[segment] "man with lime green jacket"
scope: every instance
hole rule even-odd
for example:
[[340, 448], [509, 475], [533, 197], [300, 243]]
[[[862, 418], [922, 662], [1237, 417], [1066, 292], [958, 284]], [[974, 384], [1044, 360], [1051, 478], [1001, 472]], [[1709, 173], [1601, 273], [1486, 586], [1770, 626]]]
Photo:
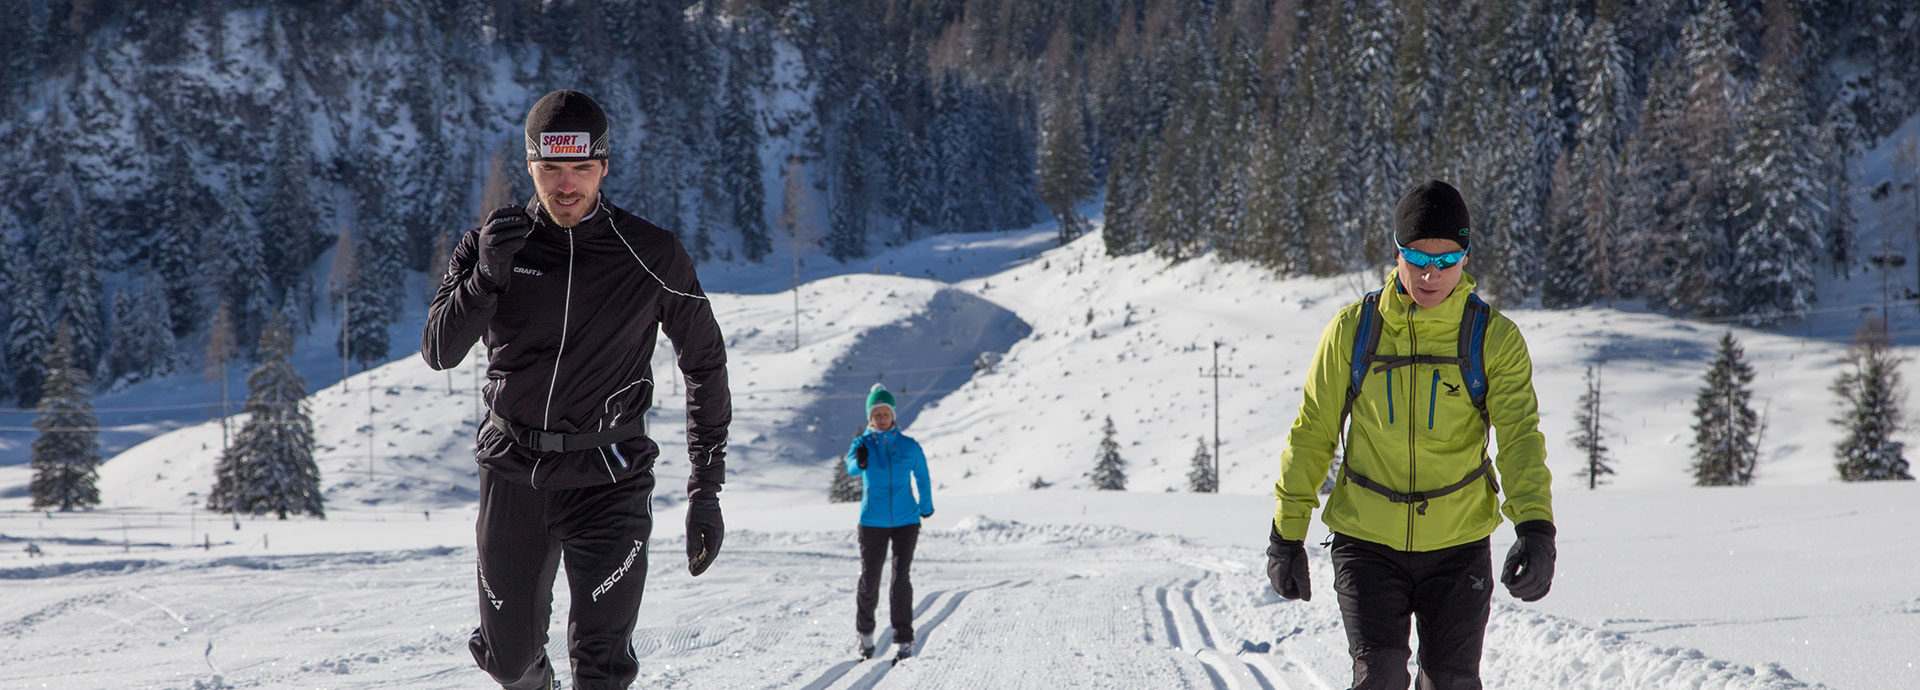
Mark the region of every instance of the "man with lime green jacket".
[[[1464, 201], [1454, 188], [1436, 179], [1413, 189], [1401, 199], [1394, 219], [1399, 258], [1382, 291], [1342, 310], [1324, 331], [1305, 384], [1303, 401], [1283, 452], [1267, 569], [1273, 589], [1286, 599], [1311, 599], [1305, 544], [1310, 518], [1344, 432], [1345, 452], [1321, 518], [1332, 531], [1330, 555], [1354, 668], [1353, 688], [1407, 688], [1410, 618], [1419, 619], [1421, 688], [1480, 688], [1479, 664], [1492, 593], [1489, 536], [1505, 516], [1516, 524], [1518, 539], [1502, 567], [1501, 580], [1515, 598], [1535, 602], [1550, 589], [1555, 553], [1550, 482], [1526, 345], [1514, 324], [1471, 295], [1476, 282], [1463, 271], [1472, 228]], [[1488, 460], [1490, 430], [1497, 437], [1498, 457]]]

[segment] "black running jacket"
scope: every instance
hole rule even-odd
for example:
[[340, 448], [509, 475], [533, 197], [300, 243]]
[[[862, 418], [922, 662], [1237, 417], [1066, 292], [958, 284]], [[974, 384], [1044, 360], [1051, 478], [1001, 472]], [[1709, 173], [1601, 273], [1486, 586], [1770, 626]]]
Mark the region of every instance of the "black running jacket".
[[[655, 386], [650, 365], [660, 329], [671, 339], [686, 383], [687, 439], [691, 465], [689, 497], [713, 496], [724, 481], [724, 453], [731, 413], [723, 338], [689, 256], [674, 234], [611, 205], [602, 196], [592, 216], [571, 229], [557, 227], [535, 199], [526, 206], [536, 225], [523, 249], [514, 256], [512, 274], [503, 291], [490, 290], [477, 271], [479, 228], [469, 230], [453, 251], [450, 266], [430, 307], [421, 350], [426, 363], [436, 371], [458, 365], [477, 339], [486, 345], [489, 358], [485, 399], [492, 412], [517, 425], [559, 433], [599, 432], [644, 417], [652, 403]], [[646, 436], [589, 450], [547, 453], [519, 445], [490, 424], [482, 425], [477, 441], [477, 462], [515, 482], [548, 491], [610, 484], [650, 469], [660, 448]]]

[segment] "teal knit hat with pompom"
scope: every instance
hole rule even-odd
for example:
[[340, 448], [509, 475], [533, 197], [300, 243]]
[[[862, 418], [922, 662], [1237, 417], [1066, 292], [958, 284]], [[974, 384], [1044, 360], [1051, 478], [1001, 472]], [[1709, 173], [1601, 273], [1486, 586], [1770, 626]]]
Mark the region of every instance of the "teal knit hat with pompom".
[[895, 400], [893, 395], [880, 383], [874, 383], [866, 400], [866, 413], [870, 418], [875, 407], [885, 406], [889, 411], [894, 411]]

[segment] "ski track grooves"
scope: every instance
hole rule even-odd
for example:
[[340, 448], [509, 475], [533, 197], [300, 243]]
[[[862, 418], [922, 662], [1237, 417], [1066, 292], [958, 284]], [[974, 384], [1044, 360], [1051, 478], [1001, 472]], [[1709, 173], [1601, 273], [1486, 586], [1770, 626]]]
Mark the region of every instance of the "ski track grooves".
[[[916, 655], [922, 654], [927, 647], [932, 631], [953, 614], [968, 595], [981, 590], [996, 588], [1007, 585], [1010, 580], [1003, 580], [989, 585], [958, 591], [951, 594], [938, 613], [931, 618], [916, 624]], [[873, 669], [847, 686], [851, 690], [866, 690], [875, 686], [894, 666], [893, 661], [882, 658], [892, 631], [890, 627], [881, 632], [877, 637], [875, 661], [885, 663], [876, 663]], [[864, 661], [856, 659], [836, 663], [802, 690], [824, 690], [830, 687], [849, 671]], [[924, 597], [914, 609], [915, 620], [922, 618], [932, 608], [944, 591], [937, 591]], [[1031, 581], [1024, 581], [1018, 584], [1023, 585]]]
[[[803, 690], [824, 690], [837, 681], [851, 669], [864, 661], [860, 659], [849, 659], [835, 664], [810, 683], [803, 687]], [[914, 616], [917, 618], [926, 612], [941, 595], [946, 593], [945, 590], [936, 590], [925, 595], [914, 609]], [[888, 625], [876, 629], [876, 657], [885, 649], [881, 646], [891, 640], [892, 628]]]
[[[1194, 601], [1194, 592], [1203, 581], [1189, 580], [1177, 585], [1180, 590], [1178, 596], [1170, 596], [1169, 587], [1157, 587], [1156, 594], [1162, 618], [1168, 632], [1169, 646], [1193, 656], [1201, 665], [1215, 690], [1260, 688], [1264, 690], [1292, 689], [1291, 685], [1283, 683], [1277, 687], [1270, 679], [1279, 677], [1271, 665], [1257, 656], [1242, 660], [1236, 654], [1218, 647], [1215, 634], [1217, 629], [1221, 639], [1234, 637], [1231, 633], [1208, 622], [1209, 615]], [[1198, 642], [1191, 648], [1181, 644], [1182, 639]]]

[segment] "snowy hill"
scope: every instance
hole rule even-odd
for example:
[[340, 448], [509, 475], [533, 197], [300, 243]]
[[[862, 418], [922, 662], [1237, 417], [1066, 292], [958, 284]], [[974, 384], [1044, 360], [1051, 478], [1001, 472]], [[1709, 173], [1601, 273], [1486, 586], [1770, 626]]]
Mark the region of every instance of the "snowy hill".
[[[1266, 590], [1260, 554], [1279, 454], [1309, 351], [1331, 313], [1378, 281], [1372, 272], [1321, 280], [1278, 280], [1246, 265], [1103, 257], [1096, 235], [1056, 248], [1045, 226], [1020, 232], [931, 238], [873, 258], [874, 274], [803, 273], [799, 347], [793, 337], [794, 296], [765, 273], [713, 271], [714, 306], [727, 332], [737, 412], [726, 493], [730, 539], [715, 571], [693, 580], [680, 567], [681, 438], [664, 432], [650, 596], [637, 640], [646, 686], [675, 687], [1338, 687], [1348, 673], [1327, 562], [1314, 547], [1316, 602], [1283, 605]], [[1920, 548], [1883, 538], [1888, 526], [1920, 524], [1915, 485], [1848, 486], [1833, 481], [1830, 381], [1845, 338], [1737, 330], [1758, 373], [1755, 399], [1770, 402], [1769, 451], [1754, 489], [1685, 489], [1691, 399], [1719, 328], [1625, 309], [1511, 309], [1533, 349], [1563, 535], [1560, 578], [1547, 601], [1524, 606], [1499, 594], [1484, 667], [1493, 687], [1902, 687], [1920, 680], [1911, 667], [1920, 590], [1897, 576], [1920, 566]], [[473, 604], [470, 577], [476, 358], [445, 374], [408, 356], [317, 391], [311, 399], [330, 519], [217, 521], [192, 506], [210, 483], [219, 425], [201, 423], [162, 435], [112, 459], [102, 470], [103, 510], [71, 516], [30, 513], [18, 491], [0, 502], [0, 542], [38, 544], [47, 557], [0, 551], [0, 576], [22, 586], [0, 609], [7, 646], [0, 682], [91, 687], [312, 687], [465, 687], [480, 679], [463, 651]], [[831, 463], [858, 424], [861, 396], [880, 375], [900, 394], [905, 424], [927, 447], [940, 493], [915, 572], [924, 656], [894, 669], [848, 663], [853, 505], [824, 503]], [[1566, 442], [1580, 372], [1592, 361], [1604, 362], [1617, 483], [1589, 493], [1571, 477], [1575, 459]], [[1234, 375], [1221, 384], [1224, 495], [1178, 494], [1197, 438], [1210, 435], [1212, 341]], [[1119, 426], [1131, 492], [1083, 492], [1106, 414]], [[664, 347], [656, 428], [674, 429], [683, 415]], [[0, 468], [0, 485], [25, 485], [26, 466]], [[1036, 475], [1055, 487], [1027, 490]]]

